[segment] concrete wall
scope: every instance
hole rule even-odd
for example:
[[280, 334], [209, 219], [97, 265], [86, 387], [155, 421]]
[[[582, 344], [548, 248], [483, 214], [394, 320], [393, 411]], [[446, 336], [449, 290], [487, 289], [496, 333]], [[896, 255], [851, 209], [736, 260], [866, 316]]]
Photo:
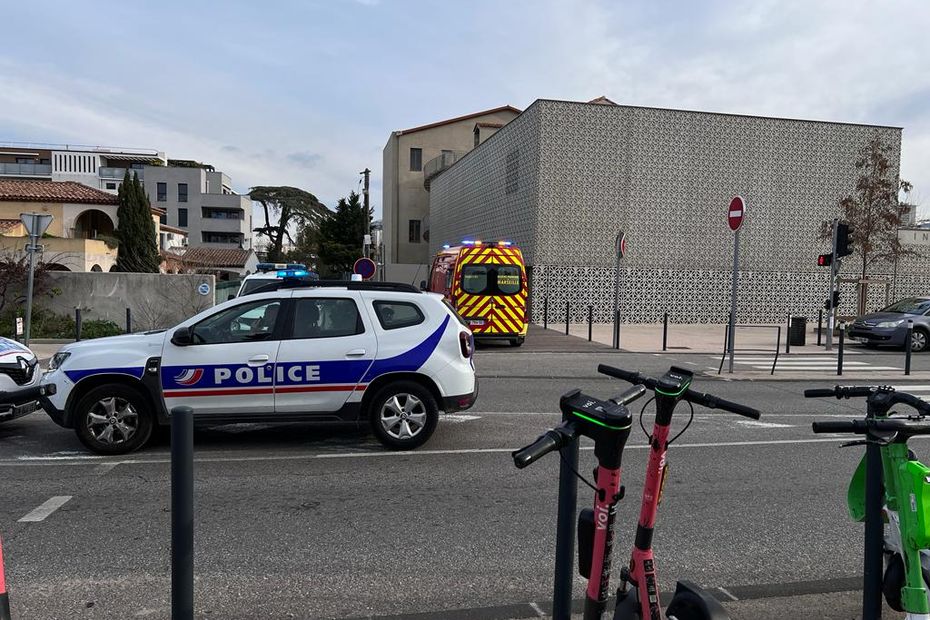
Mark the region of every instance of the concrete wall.
[[[133, 332], [170, 327], [214, 304], [214, 275], [184, 275], [117, 273], [80, 273], [54, 272], [49, 274], [52, 287], [61, 291], [51, 298], [46, 297], [36, 303], [57, 314], [73, 315], [76, 307], [81, 307], [84, 320], [101, 319], [110, 320], [124, 327], [126, 307], [132, 308]], [[197, 288], [204, 283], [209, 285], [208, 295], [201, 295]]]
[[[389, 261], [399, 263], [425, 263], [430, 261], [430, 244], [425, 239], [416, 244], [409, 241], [409, 221], [421, 220], [421, 231], [425, 231], [425, 221], [429, 213], [429, 194], [424, 187], [423, 171], [410, 171], [410, 148], [422, 148], [422, 166], [447, 150], [459, 153], [470, 151], [474, 145], [474, 127], [477, 122], [507, 123], [517, 116], [515, 112], [506, 110], [489, 114], [485, 114], [438, 126], [409, 132], [394, 132], [384, 150], [384, 173], [382, 207]], [[389, 171], [393, 178], [388, 181]]]

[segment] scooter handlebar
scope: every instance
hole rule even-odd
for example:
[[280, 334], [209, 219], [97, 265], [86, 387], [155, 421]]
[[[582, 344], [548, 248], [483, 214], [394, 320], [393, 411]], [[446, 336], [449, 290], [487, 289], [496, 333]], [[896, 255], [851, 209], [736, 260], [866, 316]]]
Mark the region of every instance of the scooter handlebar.
[[559, 449], [562, 443], [561, 435], [555, 430], [548, 430], [531, 444], [512, 453], [512, 457], [517, 468], [522, 469], [528, 466], [550, 452]]
[[816, 421], [812, 423], [812, 429], [814, 433], [855, 433], [857, 429], [855, 421], [849, 421], [845, 420], [839, 421], [833, 420], [831, 421]]
[[761, 413], [756, 409], [746, 406], [711, 395], [688, 390], [685, 395], [685, 399], [709, 408], [720, 409], [755, 420], [760, 419]]

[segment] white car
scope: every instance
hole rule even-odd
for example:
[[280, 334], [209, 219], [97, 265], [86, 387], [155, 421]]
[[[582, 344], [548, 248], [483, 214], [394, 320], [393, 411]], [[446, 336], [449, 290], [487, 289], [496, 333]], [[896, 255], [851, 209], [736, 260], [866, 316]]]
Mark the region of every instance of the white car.
[[323, 282], [289, 278], [280, 280], [277, 289], [230, 300], [203, 312], [169, 330], [82, 341], [64, 346], [52, 359], [42, 383], [56, 386], [56, 393], [41, 399], [43, 408], [58, 425], [75, 430], [82, 443], [97, 454], [122, 454], [145, 445], [156, 424], [168, 424], [170, 409], [183, 404], [193, 408], [197, 423], [316, 421], [347, 421], [370, 425], [380, 442], [394, 449], [413, 449], [423, 444], [435, 430], [440, 410], [448, 412], [471, 408], [477, 393], [471, 332], [439, 295], [424, 293], [407, 284], [356, 282]]
[[35, 354], [29, 349], [15, 340], [0, 337], [0, 423], [24, 416], [37, 410], [39, 406], [37, 399], [43, 390], [40, 386], [42, 372]]
[[251, 293], [269, 283], [284, 278], [297, 278], [318, 279], [317, 273], [308, 270], [304, 264], [296, 263], [258, 263], [256, 273], [246, 276], [241, 283], [235, 297]]

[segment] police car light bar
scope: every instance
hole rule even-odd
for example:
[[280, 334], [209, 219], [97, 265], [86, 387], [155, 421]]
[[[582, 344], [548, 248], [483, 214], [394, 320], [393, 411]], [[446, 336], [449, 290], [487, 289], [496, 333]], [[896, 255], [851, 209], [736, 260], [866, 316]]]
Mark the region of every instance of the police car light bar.
[[305, 264], [295, 263], [259, 263], [255, 266], [257, 271], [265, 272], [281, 270], [306, 270], [307, 268]]
[[289, 269], [277, 271], [277, 277], [283, 278], [288, 277], [299, 277], [306, 276], [310, 273], [306, 270], [296, 269]]
[[497, 245], [498, 244], [500, 246], [508, 247], [512, 245], [512, 242], [510, 241], [498, 241]]
[[463, 240], [462, 243], [464, 245], [474, 245], [479, 246], [483, 243], [479, 240]]

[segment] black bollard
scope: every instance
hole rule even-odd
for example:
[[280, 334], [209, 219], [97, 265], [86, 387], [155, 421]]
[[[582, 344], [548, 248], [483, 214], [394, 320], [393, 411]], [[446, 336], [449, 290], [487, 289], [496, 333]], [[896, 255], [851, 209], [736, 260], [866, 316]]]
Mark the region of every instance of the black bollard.
[[785, 347], [785, 352], [786, 354], [790, 353], [790, 349], [791, 327], [791, 315], [789, 311], [788, 316], [788, 325], [786, 342]]
[[562, 456], [560, 466], [555, 564], [552, 618], [559, 620], [570, 619], [572, 614], [572, 586], [574, 575], [574, 545], [576, 521], [577, 495], [577, 482], [575, 472], [578, 468], [579, 454], [579, 442], [575, 440], [560, 450]]
[[75, 308], [75, 341], [81, 341], [82, 323], [82, 312], [80, 308]]
[[126, 310], [126, 334], [132, 333], [132, 323], [131, 308], [127, 307]]
[[569, 322], [570, 302], [566, 300], [565, 323], [565, 335], [569, 335]]
[[548, 329], [548, 295], [544, 296], [543, 320], [544, 325], [544, 329]]
[[906, 335], [906, 340], [905, 349], [906, 353], [905, 362], [905, 375], [911, 375], [911, 369], [912, 344], [913, 330], [913, 320], [908, 320], [908, 325]]
[[822, 332], [823, 312], [822, 308], [818, 313], [818, 318], [817, 341], [817, 346], [821, 346], [822, 342]]
[[617, 310], [614, 317], [614, 347], [612, 348], [619, 350], [620, 348], [620, 312], [621, 311]]
[[193, 410], [186, 406], [178, 406], [171, 409], [171, 537], [172, 541], [171, 554], [172, 578], [171, 603], [171, 620], [193, 620], [193, 502], [194, 498], [193, 483]]
[[845, 337], [845, 323], [841, 323], [840, 325], [838, 346], [837, 369], [837, 375], [841, 377], [843, 370], [844, 341]]
[[588, 309], [588, 341], [591, 342], [592, 340], [592, 335], [593, 313], [593, 306], [589, 304]]
[[662, 346], [662, 350], [665, 351], [667, 350], [667, 345], [668, 323], [668, 318], [669, 316], [667, 311], [665, 311], [663, 319], [663, 327]]

